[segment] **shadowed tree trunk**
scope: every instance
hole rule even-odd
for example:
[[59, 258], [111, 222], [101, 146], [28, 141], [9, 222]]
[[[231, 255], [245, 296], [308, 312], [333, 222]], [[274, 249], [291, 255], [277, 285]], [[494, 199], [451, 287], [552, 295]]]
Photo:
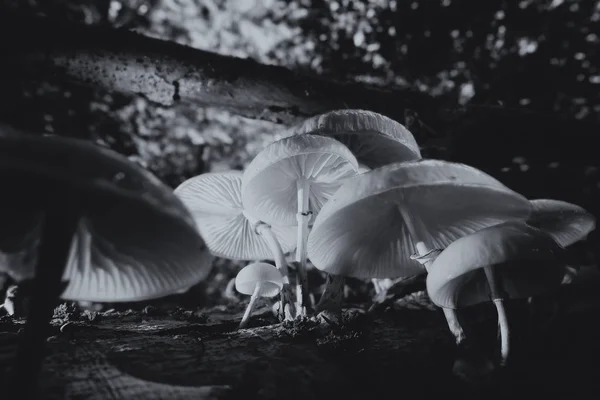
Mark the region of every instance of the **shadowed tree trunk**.
[[402, 121], [405, 109], [409, 107], [426, 116], [433, 108], [434, 101], [428, 96], [412, 90], [386, 91], [358, 84], [329, 82], [319, 78], [301, 75], [282, 67], [263, 65], [251, 60], [220, 55], [144, 36], [135, 32], [101, 26], [89, 26], [55, 21], [51, 19], [3, 12], [0, 16], [0, 48], [3, 60], [0, 66], [4, 78], [13, 84], [19, 80], [44, 79], [50, 78], [116, 92], [137, 94], [163, 106], [172, 106], [183, 103], [219, 107], [247, 117], [288, 124], [295, 122], [302, 118], [337, 108], [362, 108], [372, 110]]
[[[0, 15], [0, 74], [3, 87], [2, 102], [4, 109], [11, 107], [10, 93], [18, 93], [24, 83], [52, 81], [62, 86], [74, 85], [108, 92], [139, 95], [156, 104], [169, 107], [194, 106], [221, 108], [246, 117], [290, 125], [310, 116], [337, 108], [357, 108], [375, 111], [407, 125], [425, 151], [424, 156], [470, 163], [489, 172], [505, 166], [507, 153], [513, 158], [516, 151], [539, 150], [542, 142], [545, 149], [559, 149], [565, 158], [576, 152], [579, 160], [590, 162], [590, 147], [584, 146], [597, 132], [597, 124], [519, 109], [470, 104], [462, 106], [410, 89], [385, 90], [363, 84], [336, 82], [297, 73], [282, 67], [261, 64], [252, 60], [220, 55], [149, 37], [130, 31], [102, 26], [91, 26], [4, 11]], [[10, 116], [10, 110], [2, 110]]]

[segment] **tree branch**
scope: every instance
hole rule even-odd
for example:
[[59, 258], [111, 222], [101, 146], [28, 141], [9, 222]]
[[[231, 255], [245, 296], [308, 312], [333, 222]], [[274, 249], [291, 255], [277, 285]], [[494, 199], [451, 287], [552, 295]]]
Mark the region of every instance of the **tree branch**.
[[220, 55], [187, 47], [171, 42], [150, 38], [134, 32], [111, 28], [59, 22], [47, 18], [16, 15], [4, 11], [0, 17], [0, 50], [4, 56], [0, 67], [1, 76], [8, 81], [55, 79], [98, 88], [112, 92], [133, 93], [144, 96], [151, 101], [166, 106], [188, 103], [222, 108], [247, 117], [289, 124], [306, 117], [337, 108], [364, 108], [381, 113], [402, 122], [404, 111], [408, 106], [424, 118], [433, 108], [433, 100], [425, 94], [408, 90], [386, 91], [356, 83], [339, 83], [299, 74], [281, 67], [260, 64], [251, 60]]

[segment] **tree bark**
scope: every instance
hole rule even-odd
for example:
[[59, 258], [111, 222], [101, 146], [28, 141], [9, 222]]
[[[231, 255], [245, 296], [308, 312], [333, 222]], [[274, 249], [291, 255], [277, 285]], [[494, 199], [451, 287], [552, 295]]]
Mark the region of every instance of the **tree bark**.
[[[566, 308], [550, 329], [538, 332], [529, 344], [537, 349], [516, 373], [516, 380], [498, 375], [478, 393], [476, 388], [453, 377], [451, 368], [455, 357], [455, 348], [442, 315], [428, 310], [400, 310], [368, 317], [356, 309], [345, 309], [344, 326], [338, 330], [306, 323], [283, 325], [258, 326], [242, 331], [235, 331], [241, 315], [241, 308], [205, 310], [210, 319], [205, 323], [194, 322], [181, 317], [153, 317], [139, 313], [106, 312], [96, 325], [73, 319], [71, 334], [57, 333], [60, 322], [52, 329], [57, 336], [50, 337], [41, 385], [46, 399], [82, 398], [89, 399], [239, 399], [344, 399], [385, 398], [386, 394], [398, 392], [405, 396], [424, 398], [448, 397], [483, 398], [491, 393], [506, 398], [533, 391], [542, 397], [559, 392], [569, 392], [576, 399], [578, 394], [598, 389], [597, 378], [600, 368], [594, 361], [598, 353], [598, 324], [588, 316], [598, 311], [598, 291], [588, 290], [590, 297], [581, 297], [582, 290], [574, 287], [557, 295]], [[0, 323], [0, 334], [0, 383], [12, 364], [20, 323], [2, 319]], [[494, 348], [495, 317], [487, 308], [478, 310], [468, 321], [478, 327], [487, 352]], [[268, 318], [270, 306], [263, 306], [259, 311], [260, 317]]]
[[137, 94], [163, 106], [172, 106], [183, 103], [223, 108], [246, 117], [290, 124], [306, 117], [337, 108], [362, 108], [381, 113], [402, 122], [405, 110], [409, 107], [421, 116], [433, 110], [434, 101], [427, 95], [411, 90], [388, 91], [355, 83], [339, 83], [297, 73], [282, 67], [260, 64], [252, 60], [220, 55], [145, 36], [131, 31], [100, 26], [87, 26], [3, 11], [0, 15], [0, 51], [2, 55], [1, 76], [8, 82], [54, 78], [60, 82], [70, 82], [115, 92]]

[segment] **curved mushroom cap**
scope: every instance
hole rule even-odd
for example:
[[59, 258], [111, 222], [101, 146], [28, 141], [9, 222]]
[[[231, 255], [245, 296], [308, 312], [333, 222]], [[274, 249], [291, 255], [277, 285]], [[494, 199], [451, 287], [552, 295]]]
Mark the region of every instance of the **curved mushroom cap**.
[[256, 262], [248, 265], [241, 270], [237, 275], [235, 281], [235, 286], [237, 291], [243, 294], [252, 295], [257, 284], [261, 284], [261, 289], [259, 292], [259, 296], [264, 297], [273, 297], [280, 293], [283, 287], [283, 277], [280, 271], [274, 266], [270, 264], [261, 262]]
[[375, 168], [392, 163], [416, 160], [421, 158], [419, 147], [413, 135], [401, 124], [387, 117], [377, 113], [363, 110], [346, 109], [333, 111], [309, 118], [292, 130], [296, 134], [315, 134], [333, 137], [348, 147], [355, 155], [358, 161], [371, 168]]
[[550, 234], [561, 246], [566, 247], [576, 242], [584, 239], [596, 226], [596, 220], [594, 216], [583, 208], [574, 204], [562, 201], [549, 199], [538, 199], [531, 200], [532, 208], [532, 214], [527, 222], [530, 225], [543, 230]]
[[[322, 209], [316, 219], [308, 240], [308, 257], [318, 269], [334, 274], [360, 278], [390, 278], [415, 275], [423, 272], [422, 266], [409, 257], [415, 253], [415, 244], [421, 240], [431, 249], [444, 248], [456, 239], [486, 227], [507, 221], [520, 219], [525, 220], [530, 214], [531, 205], [527, 199], [511, 190], [492, 177], [477, 169], [461, 164], [429, 159], [389, 165], [349, 178]], [[411, 238], [405, 221], [399, 209], [400, 205], [404, 207], [419, 231], [420, 238]]]
[[525, 223], [512, 221], [487, 228], [461, 238], [449, 245], [437, 258], [431, 266], [431, 271], [427, 278], [427, 290], [432, 301], [440, 307], [451, 308], [463, 307], [491, 300], [489, 287], [483, 268], [489, 266], [495, 267], [498, 285], [503, 291], [505, 298], [520, 298], [538, 295], [560, 286], [566, 271], [564, 263], [562, 262], [564, 249], [553, 240], [548, 234]]
[[69, 283], [62, 295], [63, 299], [102, 302], [137, 301], [165, 296], [183, 288], [192, 286], [206, 277], [210, 270], [212, 257], [198, 231], [192, 216], [171, 190], [153, 175], [117, 153], [83, 140], [22, 134], [0, 136], [0, 180], [5, 188], [0, 199], [0, 209], [2, 224], [0, 228], [0, 250], [2, 257], [0, 268], [19, 280], [33, 278], [40, 237], [40, 227], [44, 216], [48, 195], [62, 191], [67, 195], [80, 197], [81, 219], [74, 237], [70, 258], [63, 276]]
[[261, 151], [246, 168], [242, 180], [242, 198], [245, 209], [265, 222], [273, 225], [290, 226], [297, 225], [298, 202], [297, 195], [297, 181], [305, 180], [310, 183], [309, 207], [313, 214], [312, 221], [323, 205], [340, 186], [345, 179], [358, 173], [358, 162], [349, 149], [333, 138], [307, 134], [288, 137], [274, 142]]
[[[243, 210], [241, 194], [242, 171], [228, 171], [227, 172], [207, 173], [188, 179], [175, 189], [175, 193], [190, 210], [196, 222], [202, 236], [213, 254], [225, 258], [241, 260], [273, 259], [273, 254], [263, 237], [255, 232], [253, 225], [259, 221]], [[281, 246], [284, 253], [291, 251], [296, 247], [296, 227], [282, 227], [272, 226], [271, 228]]]

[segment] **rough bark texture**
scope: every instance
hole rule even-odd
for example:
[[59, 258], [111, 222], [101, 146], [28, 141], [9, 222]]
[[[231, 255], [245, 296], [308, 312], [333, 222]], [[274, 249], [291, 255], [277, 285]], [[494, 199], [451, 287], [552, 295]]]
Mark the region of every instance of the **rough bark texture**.
[[[224, 56], [179, 45], [175, 43], [149, 38], [136, 33], [114, 28], [85, 26], [61, 22], [57, 23], [49, 19], [14, 15], [5, 11], [0, 17], [0, 48], [3, 60], [0, 69], [6, 79], [37, 79], [51, 77], [116, 92], [135, 93], [164, 106], [186, 103], [223, 108], [245, 116], [289, 124], [305, 117], [336, 108], [366, 108], [402, 121], [406, 107], [427, 113], [433, 101], [428, 96], [412, 91], [390, 92], [355, 84], [333, 83], [314, 77], [300, 75], [281, 67], [262, 65], [251, 60]], [[19, 41], [10, 40], [17, 37]]]
[[[537, 320], [533, 336], [514, 349], [519, 361], [514, 367], [475, 384], [457, 380], [451, 372], [456, 353], [441, 312], [426, 309], [408, 310], [405, 305], [396, 305], [393, 311], [368, 315], [357, 309], [345, 309], [342, 324], [332, 327], [307, 320], [290, 324], [275, 324], [268, 304], [262, 303], [251, 320], [249, 329], [235, 331], [244, 305], [205, 310], [209, 320], [201, 321], [177, 314], [161, 317], [138, 313], [105, 313], [98, 323], [75, 321], [58, 334], [58, 327], [62, 321], [55, 321], [55, 336], [50, 337], [42, 384], [46, 399], [301, 399], [356, 399], [410, 396], [429, 398], [436, 396], [467, 398], [520, 398], [526, 394], [541, 398], [559, 393], [574, 398], [600, 389], [597, 377], [600, 370], [595, 360], [600, 352], [597, 337], [600, 333], [597, 322], [589, 316], [597, 313], [600, 299], [595, 290], [572, 287], [545, 301], [559, 301], [561, 313], [546, 327]], [[477, 335], [490, 358], [497, 349], [495, 315], [492, 306], [463, 311], [472, 335]], [[0, 324], [0, 332], [0, 376], [5, 376], [13, 361], [17, 332], [23, 323], [3, 320]], [[511, 321], [516, 332], [526, 330], [527, 324], [514, 312]]]

